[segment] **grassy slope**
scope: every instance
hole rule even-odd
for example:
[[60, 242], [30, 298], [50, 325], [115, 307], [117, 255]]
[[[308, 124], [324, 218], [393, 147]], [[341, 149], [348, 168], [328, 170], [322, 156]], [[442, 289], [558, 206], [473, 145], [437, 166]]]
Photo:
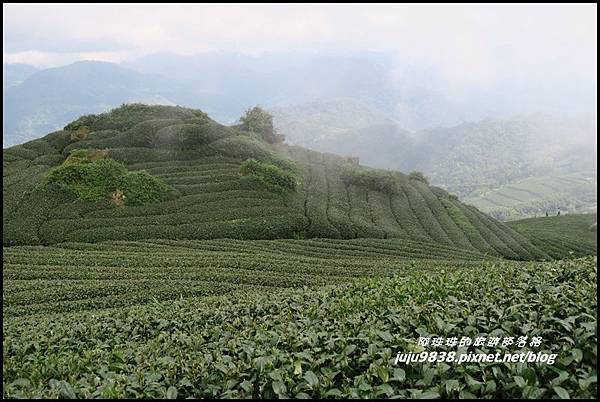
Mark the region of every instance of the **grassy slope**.
[[[345, 238], [412, 238], [515, 259], [545, 258], [546, 254], [507, 226], [453, 199], [445, 192], [414, 181], [399, 173], [395, 177], [399, 190], [392, 194], [343, 183], [341, 173], [345, 166], [343, 158], [295, 147], [272, 146], [256, 139], [251, 134], [217, 124], [200, 111], [169, 107], [124, 107], [89, 121], [92, 131], [86, 139], [74, 141], [66, 130], [53, 133], [41, 139], [4, 150], [4, 244], [54, 244], [67, 241], [90, 242], [109, 240], [139, 240], [153, 238], [176, 239], [201, 239], [224, 238], [255, 239], [310, 237]], [[144, 169], [176, 188], [179, 193], [178, 199], [139, 207], [113, 208], [108, 203], [92, 204], [75, 201], [58, 192], [36, 187], [43, 183], [45, 171], [60, 164], [72, 149], [87, 148], [108, 148], [111, 157], [125, 163], [131, 171]], [[303, 182], [297, 192], [283, 196], [270, 192], [260, 184], [239, 176], [239, 165], [248, 158], [266, 159], [283, 156], [291, 157], [300, 167]]]
[[544, 248], [544, 250], [554, 258], [563, 258], [571, 255], [578, 256], [597, 254], [597, 231], [590, 228], [597, 220], [597, 214], [567, 214], [569, 215], [554, 216], [535, 218], [531, 218], [509, 222], [508, 225], [528, 238], [532, 243]]

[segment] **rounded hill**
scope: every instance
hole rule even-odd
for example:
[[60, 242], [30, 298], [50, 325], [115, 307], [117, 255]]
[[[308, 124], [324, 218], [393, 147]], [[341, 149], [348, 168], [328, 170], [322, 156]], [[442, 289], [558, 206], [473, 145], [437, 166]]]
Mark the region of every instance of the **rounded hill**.
[[[442, 189], [430, 186], [422, 175], [379, 170], [358, 166], [356, 159], [286, 145], [280, 136], [260, 132], [266, 124], [226, 126], [217, 123], [202, 111], [179, 107], [128, 104], [103, 114], [83, 116], [61, 130], [4, 151], [3, 223], [4, 245], [46, 245], [67, 242], [93, 242], [118, 240], [234, 238], [238, 239], [317, 238], [351, 239], [355, 238], [404, 239], [429, 245], [435, 244], [463, 249], [467, 252], [516, 259], [542, 259], [550, 256], [520, 233], [465, 204]], [[145, 178], [135, 190], [142, 201], [133, 205], [114, 201], [114, 193], [125, 191], [115, 184], [95, 199], [85, 199], [49, 180], [50, 174], [82, 154], [99, 155], [124, 167], [121, 175], [142, 174]], [[144, 183], [159, 183], [169, 189], [168, 196], [144, 197]], [[88, 180], [79, 176], [70, 184], [89, 185]]]

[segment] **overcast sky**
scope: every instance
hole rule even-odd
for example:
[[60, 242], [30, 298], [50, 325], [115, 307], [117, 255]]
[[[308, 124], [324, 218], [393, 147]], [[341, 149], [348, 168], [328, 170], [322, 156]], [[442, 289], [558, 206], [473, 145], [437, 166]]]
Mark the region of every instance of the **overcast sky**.
[[596, 82], [597, 56], [597, 4], [463, 5], [393, 5], [389, 4], [309, 5], [238, 5], [215, 4], [210, 5], [166, 4], [89, 5], [3, 4], [3, 52], [5, 62], [29, 63], [39, 67], [57, 66], [84, 59], [111, 61], [126, 61], [152, 52], [167, 51], [188, 54], [210, 51], [233, 51], [255, 55], [268, 51], [390, 51], [406, 63], [435, 67], [449, 80], [485, 85], [507, 76], [534, 77], [541, 73], [550, 78], [575, 77]]

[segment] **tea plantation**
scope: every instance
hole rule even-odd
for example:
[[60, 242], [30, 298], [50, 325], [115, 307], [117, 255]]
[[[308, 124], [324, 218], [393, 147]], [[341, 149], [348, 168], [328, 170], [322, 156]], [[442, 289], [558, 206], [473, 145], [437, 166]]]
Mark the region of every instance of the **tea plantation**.
[[[279, 261], [240, 261], [237, 284], [232, 273], [215, 267], [204, 270], [222, 278], [228, 289], [208, 284], [205, 289], [228, 294], [201, 297], [205, 271], [197, 268], [181, 269], [187, 260], [181, 259], [176, 268], [159, 269], [141, 266], [104, 267], [104, 258], [98, 258], [98, 266], [84, 269], [51, 267], [74, 253], [48, 254], [48, 270], [31, 268], [18, 279], [17, 263], [27, 258], [11, 256], [8, 295], [5, 306], [3, 350], [4, 397], [101, 398], [141, 397], [180, 398], [194, 397], [229, 398], [313, 397], [512, 398], [596, 397], [597, 353], [596, 286], [596, 257], [555, 262], [519, 262], [497, 261], [466, 263], [409, 262], [393, 258], [349, 264], [335, 260], [321, 273], [316, 265], [287, 265]], [[555, 363], [394, 363], [397, 352], [420, 351], [415, 344], [419, 336], [543, 337], [540, 347], [473, 347], [471, 351], [483, 353], [539, 351], [557, 354]], [[115, 291], [115, 307], [90, 311], [85, 297], [101, 304], [104, 282]], [[129, 306], [128, 294], [139, 300], [147, 292], [176, 300], [157, 299], [142, 305]], [[176, 291], [150, 285], [153, 281], [187, 283], [176, 296]], [[302, 281], [317, 285], [321, 279], [334, 284], [317, 289], [289, 289]], [[350, 277], [364, 274], [366, 269], [379, 275], [347, 283]], [[171, 252], [165, 251], [165, 258], [157, 258], [156, 266], [166, 265]], [[63, 312], [45, 308], [53, 299]], [[431, 350], [465, 352], [457, 348], [446, 346]], [[280, 268], [284, 281], [269, 275]], [[45, 279], [53, 272], [60, 280]], [[148, 278], [141, 281], [131, 280], [134, 276]], [[115, 288], [119, 281], [127, 286]], [[61, 287], [71, 287], [71, 294]]]
[[485, 257], [480, 254], [418, 241], [368, 239], [346, 240], [324, 240], [278, 240], [256, 241], [223, 240], [203, 241], [181, 241], [159, 240], [139, 242], [67, 243], [51, 247], [25, 246], [5, 248], [3, 277], [4, 283], [3, 313], [8, 317], [42, 313], [76, 311], [147, 303], [155, 299], [165, 300], [179, 298], [238, 293], [246, 291], [262, 292], [274, 289], [343, 283], [360, 277], [390, 275], [401, 267], [411, 267], [411, 261], [424, 258], [442, 260], [438, 264], [449, 264], [443, 260], [452, 260], [452, 265], [461, 264], [475, 266]]
[[530, 218], [509, 222], [508, 226], [519, 232], [531, 240], [533, 244], [543, 247], [548, 254], [555, 258], [563, 258], [570, 255], [577, 256], [583, 256], [597, 254], [597, 233], [596, 229], [597, 215], [595, 214], [573, 214], [535, 218]]
[[[597, 321], [596, 215], [566, 216], [499, 222], [441, 189], [431, 186], [419, 172], [407, 174], [358, 166], [354, 159], [286, 145], [272, 132], [253, 132], [250, 127], [266, 127], [248, 120], [231, 128], [217, 123], [201, 111], [177, 107], [128, 104], [104, 114], [85, 116], [38, 140], [3, 150], [3, 398], [422, 398], [596, 398]], [[542, 352], [557, 354], [555, 363], [397, 363], [397, 352], [423, 352], [418, 337], [543, 337], [541, 346], [471, 346], [471, 353]], [[440, 346], [427, 351], [466, 353], [465, 347]]]
[[[4, 174], [3, 245], [47, 245], [65, 242], [94, 242], [110, 240], [237, 238], [242, 239], [312, 238], [398, 238], [407, 237], [513, 259], [537, 259], [550, 258], [546, 252], [509, 227], [462, 203], [443, 190], [397, 172], [381, 171], [350, 165], [342, 157], [264, 141], [260, 136], [237, 127], [225, 127], [213, 121], [201, 111], [167, 106], [126, 105], [108, 113], [84, 117], [68, 125], [65, 130], [49, 134], [41, 139], [6, 149], [3, 156]], [[120, 208], [108, 200], [93, 202], [83, 200], [48, 183], [47, 174], [82, 149], [103, 152], [107, 158], [123, 163], [130, 172], [142, 171], [174, 189], [174, 197], [142, 205]], [[249, 159], [256, 160], [252, 172], [247, 168]]]

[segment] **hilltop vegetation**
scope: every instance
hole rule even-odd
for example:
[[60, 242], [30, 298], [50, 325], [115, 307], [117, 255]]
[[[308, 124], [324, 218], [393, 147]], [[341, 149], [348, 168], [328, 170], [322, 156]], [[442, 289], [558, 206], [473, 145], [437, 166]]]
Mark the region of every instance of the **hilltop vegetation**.
[[[469, 206], [463, 204], [442, 189], [429, 186], [423, 175], [374, 170], [352, 165], [345, 158], [272, 142], [261, 132], [244, 130], [242, 125], [228, 127], [218, 124], [201, 111], [178, 107], [133, 105], [125, 105], [105, 114], [84, 116], [44, 138], [6, 149], [4, 153], [4, 245], [53, 244], [67, 241], [92, 242], [111, 240], [236, 238], [241, 239], [312, 238], [407, 238], [463, 248], [468, 251], [515, 259], [534, 259], [549, 258], [547, 254], [518, 233]], [[117, 208], [109, 203], [79, 199], [60, 189], [45, 185], [49, 171], [63, 164], [72, 152], [102, 150], [107, 158], [123, 164], [129, 172], [141, 172], [164, 183], [174, 190], [168, 198], [156, 197], [144, 201], [144, 205]]]
[[81, 149], [72, 151], [63, 164], [50, 170], [47, 175], [47, 181], [45, 185], [58, 187], [84, 201], [95, 201], [110, 200], [117, 206], [127, 205], [134, 206], [168, 199], [174, 191], [163, 182], [145, 171], [129, 172], [123, 164], [106, 157], [107, 151]]

